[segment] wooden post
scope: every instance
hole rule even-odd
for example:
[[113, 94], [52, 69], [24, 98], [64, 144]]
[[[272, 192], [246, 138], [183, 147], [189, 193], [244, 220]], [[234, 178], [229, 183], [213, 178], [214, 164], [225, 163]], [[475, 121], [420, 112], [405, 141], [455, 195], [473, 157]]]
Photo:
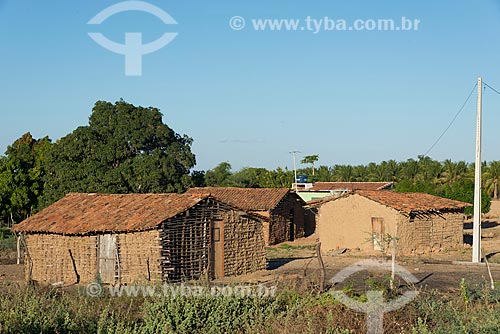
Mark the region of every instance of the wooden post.
[[68, 250], [72, 265], [76, 278], [76, 280], [75, 284], [79, 284], [80, 282], [80, 276], [77, 270], [77, 268], [75, 260], [73, 255], [71, 249], [68, 249]]
[[392, 237], [392, 254], [391, 273], [390, 288], [393, 289], [394, 289], [395, 271], [395, 264], [397, 248], [397, 239], [396, 237]]
[[484, 258], [486, 263], [487, 268], [490, 280], [490, 286], [493, 291], [495, 288], [494, 282], [488, 260], [485, 251], [484, 253], [484, 249], [482, 249], [482, 253], [484, 254]]
[[320, 292], [322, 292], [324, 291], [325, 283], [325, 279], [326, 273], [324, 264], [321, 253], [321, 242], [318, 242], [316, 245], [315, 250], [316, 248], [316, 256], [317, 256], [320, 268]]
[[21, 262], [21, 244], [20, 246], [21, 240], [21, 236], [20, 233], [17, 237], [17, 264], [20, 264]]

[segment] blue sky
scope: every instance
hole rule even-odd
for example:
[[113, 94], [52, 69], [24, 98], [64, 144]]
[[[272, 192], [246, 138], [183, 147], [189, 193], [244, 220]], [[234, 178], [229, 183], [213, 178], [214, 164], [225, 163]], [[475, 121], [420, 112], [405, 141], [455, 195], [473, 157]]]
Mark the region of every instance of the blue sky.
[[[167, 12], [177, 21], [177, 25], [165, 25], [157, 18], [145, 12], [124, 12], [111, 17], [98, 27], [86, 23], [101, 10], [120, 1], [48, 1], [0, 0], [0, 95], [2, 103], [0, 111], [0, 152], [28, 130], [36, 137], [48, 136], [56, 140], [86, 123], [96, 100], [116, 101], [121, 98], [136, 105], [159, 107], [164, 116], [164, 121], [176, 131], [194, 138], [193, 150], [197, 156], [197, 169], [209, 169], [222, 161], [229, 161], [236, 170], [245, 166], [273, 168], [293, 165], [289, 151], [300, 150], [301, 155], [320, 154], [320, 164], [358, 164], [392, 159], [404, 160], [424, 153], [446, 127], [473, 87], [479, 74], [489, 84], [500, 90], [500, 0], [466, 1], [293, 1], [148, 1]], [[402, 16], [420, 20], [419, 31], [321, 31], [315, 34], [310, 31], [254, 31], [251, 19], [304, 19], [308, 16], [317, 19], [326, 17], [337, 20], [392, 18], [398, 22]], [[86, 33], [96, 31], [122, 44], [125, 32], [142, 32], [144, 42], [154, 41], [165, 32], [178, 32], [176, 39], [161, 50], [143, 57], [142, 76], [132, 77], [124, 75], [124, 57], [105, 50], [94, 42]], [[430, 154], [431, 158], [474, 161], [475, 94], [462, 114], [446, 135]], [[500, 121], [500, 96], [487, 89], [484, 95], [484, 134], [483, 159], [500, 160], [498, 128]], [[246, 18], [247, 26], [241, 31], [232, 30], [228, 24], [233, 15]]]

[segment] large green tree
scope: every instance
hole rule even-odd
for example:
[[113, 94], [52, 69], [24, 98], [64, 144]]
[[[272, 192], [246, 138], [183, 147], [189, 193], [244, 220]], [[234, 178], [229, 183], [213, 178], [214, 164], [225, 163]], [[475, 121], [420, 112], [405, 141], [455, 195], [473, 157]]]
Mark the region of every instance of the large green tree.
[[178, 134], [162, 122], [162, 115], [156, 107], [138, 107], [121, 100], [114, 104], [102, 101], [96, 102], [87, 126], [81, 126], [55, 143], [47, 158], [47, 173], [45, 180], [44, 205], [48, 205], [69, 192], [137, 193], [158, 192], [181, 192], [191, 185], [189, 171], [195, 164], [195, 157], [191, 150], [192, 139]]
[[43, 189], [43, 178], [45, 174], [45, 158], [50, 150], [51, 146], [50, 139], [47, 137], [37, 140], [28, 132], [7, 148], [6, 155], [0, 158], [0, 213], [4, 221], [18, 222], [24, 219], [36, 210], [42, 195]]

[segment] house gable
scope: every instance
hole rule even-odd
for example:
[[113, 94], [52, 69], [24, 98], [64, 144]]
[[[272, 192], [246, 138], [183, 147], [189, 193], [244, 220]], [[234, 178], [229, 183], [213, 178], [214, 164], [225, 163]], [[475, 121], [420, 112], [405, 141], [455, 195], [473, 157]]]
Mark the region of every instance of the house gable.
[[341, 248], [358, 248], [368, 250], [373, 250], [373, 244], [371, 243], [372, 231], [372, 218], [383, 218], [385, 234], [396, 235], [396, 227], [402, 219], [402, 215], [396, 210], [356, 194], [352, 194], [322, 204], [319, 208], [317, 218], [317, 224], [316, 228], [324, 250], [326, 251]]

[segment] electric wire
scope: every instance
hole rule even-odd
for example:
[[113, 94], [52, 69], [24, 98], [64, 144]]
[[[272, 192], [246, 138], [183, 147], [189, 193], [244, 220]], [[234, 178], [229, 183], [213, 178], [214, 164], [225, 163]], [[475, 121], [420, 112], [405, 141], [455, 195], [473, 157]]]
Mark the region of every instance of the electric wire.
[[469, 94], [467, 98], [446, 128], [437, 139], [430, 147], [425, 153], [424, 156], [427, 156], [430, 151], [436, 146], [446, 133], [451, 127], [455, 121], [462, 112], [470, 99], [475, 90], [477, 86], [477, 83], [476, 83]]
[[500, 95], [500, 92], [494, 88], [483, 81], [483, 84], [487, 87], [494, 91], [496, 93]]

